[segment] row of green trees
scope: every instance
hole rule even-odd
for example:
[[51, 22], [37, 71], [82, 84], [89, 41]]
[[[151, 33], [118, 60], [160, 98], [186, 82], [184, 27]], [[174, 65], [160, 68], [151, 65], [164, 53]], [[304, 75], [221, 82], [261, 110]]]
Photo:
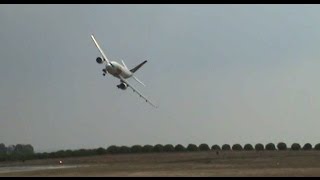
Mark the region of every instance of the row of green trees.
[[307, 143], [302, 147], [297, 143], [292, 143], [291, 148], [287, 148], [286, 144], [281, 142], [276, 145], [272, 143], [269, 143], [264, 146], [263, 144], [259, 143], [254, 146], [250, 144], [245, 144], [243, 147], [239, 144], [235, 144], [231, 146], [228, 144], [224, 144], [220, 147], [219, 145], [214, 145], [210, 147], [208, 144], [203, 143], [198, 146], [194, 144], [190, 144], [186, 147], [180, 144], [174, 146], [171, 144], [161, 145], [163, 144], [149, 145], [143, 145], [145, 146], [138, 145], [134, 145], [130, 147], [128, 146], [120, 146], [112, 145], [105, 149], [101, 147], [96, 149], [91, 149], [69, 150], [60, 150], [56, 152], [46, 153], [36, 153], [35, 158], [39, 159], [54, 158], [75, 157], [95, 155], [110, 154], [117, 154], [140, 153], [150, 153], [173, 152], [185, 152], [208, 151], [261, 151], [266, 150], [270, 151], [281, 150], [320, 150], [320, 143], [313, 148], [311, 144]]
[[34, 153], [34, 149], [32, 145], [28, 144], [21, 144], [11, 145], [7, 147], [6, 148], [5, 144], [1, 143], [0, 146], [0, 154], [17, 154], [15, 153], [22, 154], [32, 154]]
[[34, 157], [34, 149], [32, 145], [28, 144], [21, 144], [11, 145], [7, 147], [6, 148], [5, 144], [1, 143], [0, 146], [0, 161], [13, 160], [22, 160], [33, 159]]
[[276, 145], [272, 143], [269, 143], [264, 146], [263, 144], [259, 143], [254, 146], [250, 144], [245, 144], [243, 147], [239, 144], [230, 145], [228, 144], [224, 144], [220, 147], [219, 145], [214, 145], [210, 148], [207, 144], [203, 143], [198, 146], [194, 144], [190, 144], [186, 147], [180, 144], [174, 146], [170, 144], [164, 145], [158, 144], [154, 146], [150, 145], [140, 146], [142, 145], [135, 145], [131, 147], [123, 146], [117, 146], [113, 145], [108, 147], [105, 151], [105, 153], [117, 154], [118, 153], [137, 153], [160, 152], [185, 152], [190, 151], [188, 152], [201, 151], [226, 151], [230, 150], [237, 151], [257, 151], [270, 150], [268, 151], [278, 150], [282, 151], [283, 150], [320, 150], [320, 143], [313, 148], [311, 144], [307, 143], [302, 147], [297, 143], [293, 143], [289, 149], [286, 144], [281, 142]]
[[309, 143], [304, 144], [302, 147], [297, 143], [293, 143], [289, 148], [285, 143], [281, 142], [277, 144], [269, 143], [265, 145], [259, 143], [255, 145], [247, 144], [243, 146], [239, 144], [230, 145], [228, 144], [224, 144], [220, 147], [219, 145], [214, 145], [210, 147], [208, 144], [203, 143], [198, 146], [194, 144], [190, 144], [186, 147], [180, 144], [173, 146], [172, 144], [160, 145], [162, 144], [150, 145], [134, 145], [130, 147], [126, 146], [118, 146], [114, 145], [110, 146], [106, 149], [101, 147], [96, 149], [90, 149], [68, 150], [61, 150], [54, 152], [34, 153], [32, 145], [21, 145], [19, 144], [15, 146], [6, 147], [2, 144], [0, 144], [0, 161], [23, 160], [37, 159], [58, 158], [72, 157], [89, 156], [107, 154], [114, 154], [137, 153], [150, 153], [173, 152], [185, 152], [208, 151], [261, 151], [265, 150], [270, 151], [280, 150], [278, 151], [289, 150], [297, 151], [302, 150], [320, 150], [320, 143], [315, 145], [314, 147]]

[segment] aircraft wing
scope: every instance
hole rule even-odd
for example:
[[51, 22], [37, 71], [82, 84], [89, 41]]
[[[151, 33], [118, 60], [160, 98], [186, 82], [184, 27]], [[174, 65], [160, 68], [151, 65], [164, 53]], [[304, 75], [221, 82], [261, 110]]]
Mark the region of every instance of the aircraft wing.
[[137, 90], [131, 85], [128, 83], [129, 82], [122, 77], [120, 75], [119, 77], [121, 80], [122, 81], [125, 83], [135, 92], [147, 102], [154, 107], [157, 108], [157, 106], [155, 105], [149, 100], [144, 96]]
[[95, 39], [94, 35], [92, 33], [91, 37], [95, 44], [98, 49], [103, 57], [104, 61], [106, 61], [109, 65], [109, 60], [107, 58], [105, 54]]

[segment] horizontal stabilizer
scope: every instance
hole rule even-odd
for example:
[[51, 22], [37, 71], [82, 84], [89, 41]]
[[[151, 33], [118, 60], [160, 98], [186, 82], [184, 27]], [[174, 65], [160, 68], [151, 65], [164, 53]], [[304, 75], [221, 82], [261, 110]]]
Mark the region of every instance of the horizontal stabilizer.
[[144, 86], [147, 86], [145, 84], [136, 77], [133, 75], [132, 77], [138, 82]]

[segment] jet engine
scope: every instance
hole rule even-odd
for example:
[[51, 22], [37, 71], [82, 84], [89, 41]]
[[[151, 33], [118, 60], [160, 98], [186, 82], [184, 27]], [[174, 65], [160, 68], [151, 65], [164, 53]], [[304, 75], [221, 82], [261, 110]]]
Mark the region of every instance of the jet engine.
[[118, 88], [123, 90], [127, 89], [128, 85], [126, 83], [122, 83], [116, 86], [118, 87]]
[[98, 57], [97, 56], [96, 61], [98, 64], [102, 64], [103, 62], [103, 61], [101, 57]]

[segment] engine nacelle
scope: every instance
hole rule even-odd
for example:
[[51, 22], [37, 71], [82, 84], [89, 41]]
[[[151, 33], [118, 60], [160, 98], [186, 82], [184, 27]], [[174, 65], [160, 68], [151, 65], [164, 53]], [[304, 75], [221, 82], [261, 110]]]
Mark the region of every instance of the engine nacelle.
[[122, 83], [116, 86], [118, 87], [118, 88], [123, 90], [127, 89], [128, 85], [126, 83]]
[[97, 56], [96, 61], [98, 64], [102, 64], [103, 62], [103, 61], [101, 57], [98, 57]]

